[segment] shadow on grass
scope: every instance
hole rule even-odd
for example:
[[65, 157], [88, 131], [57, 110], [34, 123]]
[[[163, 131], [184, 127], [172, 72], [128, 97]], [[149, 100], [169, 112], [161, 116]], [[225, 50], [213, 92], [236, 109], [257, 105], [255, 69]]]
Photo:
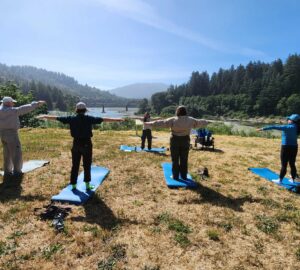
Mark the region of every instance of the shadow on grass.
[[181, 204], [185, 204], [189, 203], [194, 204], [199, 204], [208, 202], [209, 203], [216, 206], [225, 207], [229, 208], [235, 211], [243, 212], [243, 208], [242, 207], [246, 202], [251, 203], [258, 203], [262, 200], [253, 198], [251, 196], [247, 196], [236, 198], [227, 197], [224, 195], [208, 187], [206, 187], [198, 183], [197, 187], [191, 190], [199, 194], [199, 198], [197, 199], [190, 200], [187, 202], [178, 202]]
[[76, 222], [84, 222], [92, 224], [96, 224], [100, 226], [102, 228], [111, 231], [111, 230], [115, 230], [119, 225], [126, 224], [132, 224], [137, 225], [140, 223], [134, 220], [133, 221], [128, 219], [121, 219], [115, 216], [113, 212], [100, 197], [96, 194], [94, 194], [94, 195], [88, 202], [83, 205], [85, 212], [85, 216], [72, 217], [71, 220]]
[[223, 154], [224, 152], [224, 151], [220, 149], [216, 149], [215, 147], [215, 149], [211, 148], [192, 148], [191, 150], [195, 151], [199, 151], [210, 152]]
[[85, 216], [71, 217], [72, 221], [85, 222], [92, 224], [97, 224], [103, 228], [104, 229], [109, 230], [113, 230], [120, 222], [113, 212], [97, 194], [93, 194], [95, 195], [83, 205], [85, 212]]
[[22, 191], [22, 187], [23, 175], [19, 175], [21, 176], [11, 176], [9, 177], [5, 176], [3, 177], [3, 181], [0, 185], [0, 202], [4, 202], [19, 199], [17, 200], [29, 201], [33, 201], [37, 200], [40, 201], [44, 201], [46, 198], [42, 196], [38, 195], [21, 195]]

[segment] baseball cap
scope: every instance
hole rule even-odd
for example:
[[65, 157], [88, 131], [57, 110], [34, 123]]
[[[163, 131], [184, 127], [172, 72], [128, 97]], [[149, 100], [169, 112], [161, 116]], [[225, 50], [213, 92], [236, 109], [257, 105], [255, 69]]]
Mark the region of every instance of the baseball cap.
[[4, 98], [0, 101], [3, 103], [12, 102], [18, 102], [10, 97], [6, 96], [7, 97], [2, 97]]
[[297, 114], [293, 114], [287, 117], [288, 120], [297, 121], [300, 119], [300, 116]]
[[76, 105], [76, 109], [78, 110], [82, 110], [87, 109], [86, 104], [83, 102], [78, 102]]

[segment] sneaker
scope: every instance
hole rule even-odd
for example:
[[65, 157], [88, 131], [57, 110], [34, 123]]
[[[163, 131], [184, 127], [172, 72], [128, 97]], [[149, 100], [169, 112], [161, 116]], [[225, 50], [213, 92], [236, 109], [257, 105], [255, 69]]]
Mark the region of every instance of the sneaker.
[[9, 178], [13, 177], [13, 173], [11, 172], [4, 172], [3, 178], [4, 177], [5, 178]]
[[88, 191], [96, 189], [95, 188], [95, 186], [90, 184], [91, 183], [86, 183], [86, 190]]
[[272, 183], [281, 184], [282, 182], [282, 180], [280, 179], [274, 179], [270, 181], [274, 182]]
[[23, 172], [21, 171], [14, 171], [13, 174], [14, 177], [22, 177], [23, 176]]
[[296, 181], [292, 178], [287, 180], [289, 181], [287, 182], [294, 184], [295, 182]]

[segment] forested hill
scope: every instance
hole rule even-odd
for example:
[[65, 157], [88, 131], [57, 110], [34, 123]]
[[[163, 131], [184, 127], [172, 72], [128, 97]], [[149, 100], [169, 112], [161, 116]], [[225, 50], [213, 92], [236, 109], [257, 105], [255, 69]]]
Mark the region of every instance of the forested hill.
[[[293, 113], [300, 113], [300, 57], [297, 53], [289, 56], [284, 63], [280, 58], [271, 63], [251, 62], [245, 66], [241, 65], [227, 69], [220, 68], [218, 72], [214, 72], [211, 76], [205, 71], [201, 73], [197, 71], [193, 72], [188, 82], [178, 86], [171, 86], [167, 91], [154, 94], [151, 98], [151, 106], [153, 111], [157, 113], [170, 113], [174, 114], [174, 107], [180, 104], [186, 105], [192, 115], [199, 117], [204, 115], [241, 117], [256, 116], [285, 115]], [[141, 103], [145, 108], [149, 105], [145, 102]]]
[[0, 82], [13, 81], [20, 86], [22, 91], [26, 92], [32, 89], [38, 96], [41, 91], [43, 96], [52, 96], [53, 92], [61, 91], [63, 95], [68, 95], [86, 102], [90, 106], [127, 106], [125, 105], [136, 106], [138, 101], [136, 100], [123, 98], [112, 94], [107, 91], [102, 91], [94, 87], [79, 84], [75, 79], [62, 73], [56, 72], [51, 72], [44, 69], [28, 66], [8, 66], [4, 64], [0, 64]]

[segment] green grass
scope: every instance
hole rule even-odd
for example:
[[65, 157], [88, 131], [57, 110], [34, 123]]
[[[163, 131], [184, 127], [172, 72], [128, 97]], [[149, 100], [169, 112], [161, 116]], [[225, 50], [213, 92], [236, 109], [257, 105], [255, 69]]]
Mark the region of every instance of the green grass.
[[113, 270], [119, 261], [120, 261], [126, 258], [126, 245], [121, 244], [117, 244], [112, 247], [110, 253], [111, 253], [109, 257], [105, 259], [100, 261], [97, 266], [97, 269], [100, 270]]
[[207, 234], [210, 240], [216, 241], [220, 241], [220, 236], [218, 231], [214, 229], [211, 229], [207, 231]]
[[298, 261], [300, 261], [300, 247], [296, 250], [295, 254]]
[[63, 250], [63, 245], [59, 243], [55, 244], [53, 244], [47, 247], [42, 251], [42, 255], [46, 260], [50, 260], [54, 254], [58, 253], [58, 252]]
[[279, 227], [279, 224], [277, 219], [272, 217], [269, 217], [265, 215], [257, 215], [256, 218], [257, 222], [256, 223], [257, 228], [267, 234], [274, 234], [278, 231]]

